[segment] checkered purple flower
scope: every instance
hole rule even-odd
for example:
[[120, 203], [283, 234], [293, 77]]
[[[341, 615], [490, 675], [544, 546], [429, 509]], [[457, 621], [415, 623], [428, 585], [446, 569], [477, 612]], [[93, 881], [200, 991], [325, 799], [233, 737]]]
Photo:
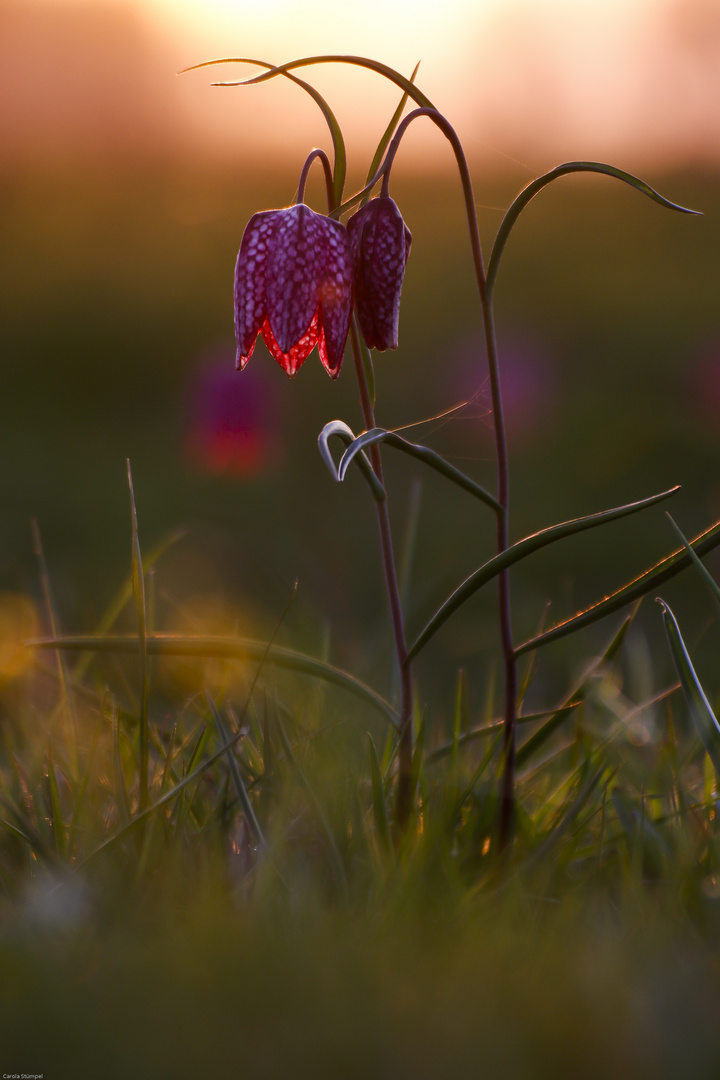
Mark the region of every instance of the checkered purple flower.
[[347, 221], [347, 229], [353, 258], [355, 287], [355, 305], [363, 336], [368, 346], [381, 351], [398, 348], [399, 299], [411, 243], [411, 234], [404, 223], [397, 205], [390, 197], [382, 195], [371, 200]]
[[348, 236], [344, 226], [301, 203], [288, 208], [256, 213], [246, 226], [236, 264], [234, 295], [238, 371], [243, 368], [252, 354], [258, 334], [262, 336], [269, 350], [289, 376], [294, 376], [316, 344], [323, 364], [333, 379], [339, 375], [351, 317], [353, 296], [353, 270]]

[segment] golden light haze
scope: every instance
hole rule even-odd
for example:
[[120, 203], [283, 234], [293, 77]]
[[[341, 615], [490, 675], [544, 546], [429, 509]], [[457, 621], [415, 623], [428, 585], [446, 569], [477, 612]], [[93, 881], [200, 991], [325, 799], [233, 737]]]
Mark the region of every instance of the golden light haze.
[[[288, 0], [6, 0], [0, 8], [0, 91], [8, 105], [0, 117], [0, 154], [4, 158], [175, 152], [253, 154], [260, 150], [285, 155], [328, 140], [323, 120], [312, 102], [286, 80], [251, 88], [211, 88], [213, 78], [237, 79], [253, 74], [248, 67], [232, 66], [176, 76], [178, 69], [217, 56], [246, 55], [276, 62], [319, 53], [352, 53], [377, 58], [408, 74], [421, 59], [419, 84], [457, 127], [471, 154], [500, 169], [509, 155], [536, 171], [560, 159], [612, 157], [629, 168], [647, 160], [676, 164], [720, 159], [720, 3], [716, 0], [560, 0], [443, 0], [367, 0], [353, 7], [323, 0], [307, 3]], [[397, 91], [377, 77], [352, 68], [317, 68], [305, 72], [328, 98], [347, 131], [350, 146], [369, 148], [397, 101]], [[410, 135], [405, 152], [436, 167], [446, 154], [428, 123]]]

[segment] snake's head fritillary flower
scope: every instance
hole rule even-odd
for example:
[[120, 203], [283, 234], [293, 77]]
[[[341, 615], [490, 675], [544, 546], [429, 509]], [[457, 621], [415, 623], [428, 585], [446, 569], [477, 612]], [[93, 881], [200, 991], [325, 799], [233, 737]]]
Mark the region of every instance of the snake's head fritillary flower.
[[355, 303], [361, 329], [367, 345], [380, 351], [397, 348], [400, 297], [404, 275], [411, 244], [411, 234], [405, 225], [397, 205], [390, 197], [382, 195], [371, 200], [347, 221], [347, 229], [353, 258], [355, 286]]
[[352, 310], [353, 284], [352, 260], [347, 232], [342, 224], [315, 212], [301, 202], [289, 208], [256, 213], [246, 226], [236, 264], [234, 294], [238, 371], [243, 368], [252, 354], [258, 334], [262, 336], [269, 350], [289, 376], [294, 376], [316, 344], [323, 364], [333, 379], [339, 375]]

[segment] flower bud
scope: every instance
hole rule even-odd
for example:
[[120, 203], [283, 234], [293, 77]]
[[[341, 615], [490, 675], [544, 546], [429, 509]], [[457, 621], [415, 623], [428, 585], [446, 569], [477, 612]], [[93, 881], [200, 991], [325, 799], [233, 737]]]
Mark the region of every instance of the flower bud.
[[355, 305], [363, 336], [369, 348], [380, 350], [397, 349], [400, 295], [411, 244], [411, 234], [405, 225], [396, 204], [390, 197], [382, 195], [371, 200], [348, 220], [347, 228], [353, 260], [355, 287]]

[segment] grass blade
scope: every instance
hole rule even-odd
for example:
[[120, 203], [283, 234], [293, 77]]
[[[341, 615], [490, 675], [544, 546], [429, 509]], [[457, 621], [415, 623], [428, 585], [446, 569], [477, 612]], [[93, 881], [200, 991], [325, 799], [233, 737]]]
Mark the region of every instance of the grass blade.
[[[481, 588], [503, 571], [527, 556], [557, 541], [633, 514], [652, 506], [673, 495], [679, 490], [679, 485], [653, 496], [616, 508], [579, 518], [547, 528], [517, 542], [482, 566], [462, 583], [437, 611], [408, 651], [409, 661], [417, 654], [456, 610]], [[530, 650], [549, 638], [557, 627], [538, 635], [515, 650], [516, 656]], [[625, 603], [629, 603], [636, 598], [633, 594]]]
[[132, 536], [132, 578], [138, 626], [140, 699], [139, 724], [140, 787], [139, 796], [139, 806], [142, 811], [148, 804], [148, 694], [149, 686], [148, 677], [147, 638], [147, 608], [143, 567], [139, 541], [138, 524], [130, 462], [127, 458], [127, 471], [131, 510]]
[[[266, 663], [284, 669], [322, 679], [341, 688], [373, 706], [394, 728], [399, 729], [399, 717], [391, 705], [371, 688], [350, 674], [330, 664], [287, 648], [273, 645], [269, 647], [264, 643], [256, 640], [232, 637], [152, 634], [145, 639], [148, 655], [212, 657], [243, 660], [259, 660], [266, 655]], [[27, 643], [29, 647], [38, 648], [127, 653], [137, 653], [138, 639], [136, 635], [79, 635], [50, 639], [39, 639]]]
[[116, 796], [121, 824], [125, 827], [129, 824], [130, 816], [129, 802], [122, 765], [120, 746], [119, 713], [116, 702], [112, 701], [110, 706], [113, 737], [113, 766], [115, 777]]
[[[133, 596], [133, 587], [132, 574], [122, 585], [116, 594], [100, 620], [96, 629], [96, 634], [106, 634], [110, 632], [122, 613], [126, 605]], [[151, 550], [143, 559], [142, 563], [144, 573], [149, 573], [165, 552], [186, 535], [186, 530], [180, 529], [172, 532]], [[80, 658], [73, 669], [73, 678], [76, 682], [80, 682], [84, 676], [92, 658], [92, 653], [88, 653]]]
[[371, 778], [373, 815], [376, 833], [378, 837], [379, 845], [385, 854], [392, 854], [392, 843], [390, 826], [385, 798], [383, 780], [380, 765], [372, 735], [367, 733]]
[[577, 708], [582, 702], [593, 678], [602, 667], [611, 663], [618, 656], [634, 618], [634, 614], [625, 619], [602, 654], [558, 708], [539, 729], [518, 747], [516, 754], [516, 766], [519, 770], [540, 750], [565, 720], [570, 712]]
[[[32, 519], [31, 524], [33, 536], [34, 553], [37, 559], [40, 570], [41, 583], [48, 620], [52, 636], [58, 636], [59, 630], [59, 623], [54, 602], [49, 572], [44, 552], [39, 526], [36, 519]], [[72, 693], [69, 675], [64, 656], [58, 656], [58, 663], [60, 682], [65, 703], [72, 723], [75, 740], [74, 754], [76, 759], [78, 740], [78, 728], [77, 711]], [[75, 760], [75, 770], [78, 764]]]
[[662, 610], [663, 620], [672, 657], [689, 711], [700, 738], [716, 770], [720, 771], [720, 727], [700, 683], [689, 656], [678, 625], [672, 610], [662, 599], [658, 598]]
[[410, 805], [413, 803], [417, 789], [424, 771], [424, 750], [426, 731], [426, 711], [424, 710], [421, 717], [418, 717], [419, 710], [416, 704], [415, 715], [415, 723], [417, 731], [417, 735], [413, 749], [411, 765], [411, 769], [410, 792], [408, 800]]
[[309, 798], [321, 827], [326, 837], [333, 864], [336, 872], [338, 884], [342, 887], [343, 891], [347, 891], [348, 884], [343, 861], [331, 828], [320, 802], [315, 793], [296, 757], [279, 716], [276, 714], [275, 721], [282, 749], [297, 779]]
[[[256, 844], [263, 850], [267, 850], [267, 844], [251, 803], [239, 768], [233, 752], [233, 745], [227, 752], [227, 757], [233, 781], [249, 828], [253, 834]], [[205, 695], [211, 711], [222, 743], [227, 744], [228, 740], [227, 732], [223, 721], [209, 693]]]
[[48, 746], [47, 773], [50, 806], [52, 817], [52, 830], [57, 853], [61, 860], [65, 860], [67, 855], [67, 837], [61, 807], [54, 761], [51, 747]]
[[18, 826], [4, 818], [0, 817], [0, 826], [12, 835], [23, 842], [30, 848], [46, 858], [49, 854], [44, 844], [40, 838], [36, 836], [32, 836]]
[[[468, 698], [466, 671], [461, 668], [458, 672], [455, 707], [453, 719], [452, 738], [450, 746], [451, 762], [452, 768], [456, 768], [461, 735], [464, 727], [467, 728], [467, 696]], [[436, 751], [433, 757], [438, 756]]]
[[666, 516], [689, 556], [691, 560], [703, 579], [717, 603], [720, 604], [720, 587], [702, 562], [692, 546], [680, 529], [670, 514], [666, 510]]
[[84, 808], [87, 791], [105, 715], [105, 698], [103, 698], [100, 709], [100, 714], [98, 722], [95, 728], [90, 749], [74, 803], [68, 833], [68, 852], [72, 854], [76, 830]]

